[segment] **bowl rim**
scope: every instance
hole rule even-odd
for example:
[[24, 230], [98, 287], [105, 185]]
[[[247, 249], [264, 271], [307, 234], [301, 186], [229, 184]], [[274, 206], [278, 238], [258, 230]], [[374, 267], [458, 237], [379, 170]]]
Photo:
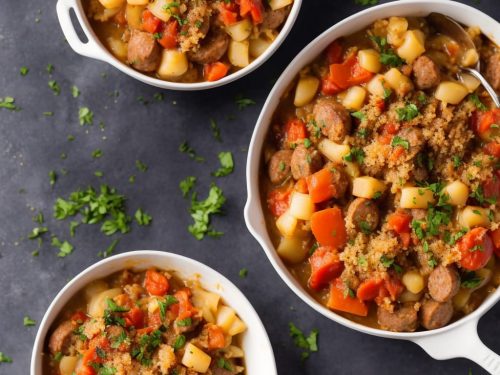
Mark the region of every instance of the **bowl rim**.
[[[293, 81], [300, 70], [318, 56], [325, 47], [334, 40], [343, 35], [340, 30], [346, 28], [349, 23], [356, 22], [373, 14], [377, 14], [375, 19], [389, 17], [378, 14], [390, 10], [398, 9], [401, 16], [409, 15], [409, 11], [405, 10], [408, 5], [419, 6], [418, 11], [423, 14], [427, 14], [433, 11], [432, 6], [443, 6], [458, 11], [462, 11], [470, 21], [469, 25], [473, 25], [472, 20], [477, 20], [483, 29], [483, 22], [497, 25], [500, 31], [500, 26], [497, 21], [483, 12], [468, 5], [449, 0], [402, 0], [381, 4], [361, 11], [350, 16], [331, 26], [305, 46], [282, 73], [273, 87], [264, 104], [257, 121], [252, 136], [248, 152], [246, 173], [247, 189], [247, 200], [244, 210], [245, 221], [248, 229], [262, 247], [273, 267], [285, 283], [299, 298], [313, 309], [327, 318], [356, 331], [376, 336], [398, 339], [416, 340], [425, 337], [436, 336], [477, 320], [489, 310], [500, 298], [500, 287], [483, 301], [481, 305], [473, 312], [444, 327], [435, 330], [411, 332], [392, 332], [363, 325], [340, 315], [322, 305], [311, 296], [290, 272], [285, 264], [277, 254], [269, 236], [262, 207], [259, 186], [263, 138], [269, 129], [272, 116], [278, 105], [279, 99]], [[484, 34], [500, 45], [500, 32], [494, 35]], [[371, 23], [362, 21], [364, 26]], [[318, 50], [319, 44], [325, 46]], [[352, 31], [361, 30], [362, 26]], [[259, 229], [263, 226], [264, 230]]]
[[[267, 352], [267, 356], [270, 375], [277, 375], [277, 368], [273, 349], [267, 332], [258, 314], [250, 302], [239, 288], [226, 277], [214, 269], [194, 259], [181, 255], [169, 252], [156, 250], [135, 250], [111, 256], [92, 264], [73, 277], [68, 283], [63, 286], [50, 303], [38, 327], [31, 355], [30, 370], [30, 375], [41, 375], [37, 373], [43, 356], [43, 347], [51, 325], [70, 299], [91, 281], [105, 276], [91, 276], [108, 267], [112, 268], [113, 264], [122, 265], [119, 269], [126, 269], [130, 263], [131, 269], [135, 265], [139, 265], [146, 260], [146, 264], [153, 258], [161, 258], [166, 261], [183, 263], [191, 268], [192, 275], [206, 275], [217, 280], [217, 285], [233, 294], [241, 307], [237, 310], [238, 314], [249, 316], [253, 322], [252, 329], [259, 337], [259, 353]], [[228, 306], [233, 307], [236, 301], [229, 301], [223, 296], [224, 292], [218, 292]], [[67, 299], [62, 306], [57, 307], [63, 299]], [[87, 279], [83, 285], [79, 285], [83, 279]], [[167, 270], [175, 272], [175, 267]], [[118, 271], [108, 271], [107, 275]], [[207, 284], [200, 283], [205, 288]]]
[[[86, 56], [106, 62], [127, 75], [149, 85], [164, 89], [180, 91], [198, 91], [210, 89], [225, 85], [237, 80], [251, 73], [265, 63], [279, 48], [291, 31], [296, 21], [302, 5], [302, 0], [294, 0], [290, 12], [277, 37], [265, 51], [248, 65], [231, 74], [228, 75], [217, 81], [210, 82], [206, 81], [190, 83], [183, 83], [164, 80], [149, 76], [139, 71], [134, 69], [121, 61], [110, 52], [108, 48], [104, 45], [95, 32], [83, 8], [82, 0], [57, 0], [61, 3], [64, 3], [73, 8], [77, 16], [79, 26], [82, 28], [87, 38], [93, 42], [97, 48], [92, 51], [92, 56]], [[71, 24], [68, 24], [59, 16], [59, 22], [63, 32], [67, 29], [75, 27]], [[75, 50], [76, 53], [81, 54], [80, 52]], [[91, 48], [87, 43], [87, 48]]]

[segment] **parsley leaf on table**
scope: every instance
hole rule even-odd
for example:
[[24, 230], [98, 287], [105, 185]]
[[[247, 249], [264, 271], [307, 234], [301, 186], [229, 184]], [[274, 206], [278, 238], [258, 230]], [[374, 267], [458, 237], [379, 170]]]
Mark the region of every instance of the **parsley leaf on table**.
[[198, 201], [196, 194], [193, 195], [190, 210], [194, 223], [188, 227], [189, 232], [198, 240], [204, 239], [205, 234], [214, 237], [222, 236], [221, 232], [214, 231], [210, 225], [210, 220], [212, 215], [221, 213], [223, 204], [225, 203], [226, 199], [221, 189], [214, 184], [212, 184], [209, 191], [208, 197], [202, 201]]
[[218, 156], [221, 166], [217, 171], [212, 174], [217, 177], [221, 177], [226, 176], [232, 173], [234, 168], [234, 163], [232, 155], [232, 153], [228, 151], [229, 152], [219, 152]]
[[138, 225], [144, 226], [148, 226], [151, 222], [152, 221], [152, 217], [143, 211], [142, 210], [140, 207], [136, 212], [135, 211], [134, 217]]
[[196, 182], [196, 177], [192, 176], [189, 176], [187, 177], [179, 183], [179, 187], [181, 190], [184, 198], [186, 197], [193, 188]]
[[318, 330], [313, 329], [307, 337], [304, 334], [294, 323], [290, 322], [289, 325], [289, 332], [296, 346], [305, 350], [300, 357], [304, 360], [308, 358], [310, 353], [318, 351], [317, 340], [318, 334]]
[[93, 112], [87, 107], [81, 107], [79, 110], [79, 122], [81, 126], [86, 125], [92, 125], [93, 123]]

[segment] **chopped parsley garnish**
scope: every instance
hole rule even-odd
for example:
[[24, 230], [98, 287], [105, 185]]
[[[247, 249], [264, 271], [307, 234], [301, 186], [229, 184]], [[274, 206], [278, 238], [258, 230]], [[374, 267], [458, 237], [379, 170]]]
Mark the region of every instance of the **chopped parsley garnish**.
[[59, 84], [54, 80], [49, 80], [48, 83], [49, 88], [53, 91], [55, 95], [59, 95], [61, 91]]
[[469, 196], [474, 199], [475, 199], [481, 204], [487, 203], [490, 204], [496, 204], [496, 198], [492, 197], [493, 198], [487, 198], [484, 196], [484, 192], [482, 186], [479, 185]]
[[356, 161], [360, 164], [363, 164], [365, 157], [365, 153], [362, 148], [354, 147], [353, 146], [348, 154], [343, 157], [344, 160], [350, 162]]
[[163, 93], [158, 92], [153, 94], [153, 98], [157, 101], [163, 101], [164, 99], [164, 97]]
[[54, 72], [54, 68], [53, 64], [49, 63], [48, 65], [47, 63], [46, 70], [48, 74], [52, 74], [53, 70]]
[[310, 138], [305, 138], [303, 141], [303, 143], [304, 147], [308, 148], [311, 147], [312, 144], [310, 140], [308, 139]]
[[[388, 47], [387, 39], [383, 37], [375, 36], [370, 36], [370, 39], [375, 42], [380, 51], [380, 55], [379, 60], [382, 64], [387, 65], [393, 67], [398, 67], [404, 64], [404, 60], [399, 57], [392, 49]], [[361, 0], [364, 1], [374, 1], [372, 0]]]
[[92, 125], [93, 123], [93, 112], [87, 107], [81, 107], [79, 110], [79, 122], [81, 126], [86, 125]]
[[0, 108], [4, 108], [9, 110], [14, 111], [20, 110], [20, 108], [15, 105], [15, 100], [13, 97], [7, 96], [4, 98], [0, 98]]
[[12, 358], [6, 355], [2, 352], [0, 352], [0, 363], [11, 363], [13, 362]]
[[482, 280], [482, 278], [478, 276], [477, 275], [474, 271], [469, 271], [471, 272], [466, 272], [461, 275], [461, 285], [462, 287], [472, 289], [477, 287], [481, 284]]
[[370, 5], [377, 5], [379, 1], [380, 0], [355, 0], [355, 3], [359, 5], [369, 6]]
[[91, 154], [92, 157], [96, 159], [102, 157], [103, 153], [101, 149], [98, 149], [94, 150]]
[[173, 344], [173, 348], [174, 350], [178, 350], [182, 348], [185, 344], [186, 342], [186, 338], [184, 335], [180, 335], [178, 336], [177, 336]]
[[221, 135], [221, 131], [217, 124], [215, 120], [211, 119], [210, 120], [210, 128], [212, 132], [213, 137], [219, 142], [222, 142]]
[[219, 237], [224, 233], [220, 232], [214, 231], [210, 224], [211, 215], [216, 214], [220, 214], [222, 210], [222, 207], [226, 200], [221, 189], [212, 183], [207, 199], [200, 201], [197, 200], [197, 195], [193, 194], [190, 210], [194, 223], [188, 227], [188, 231], [197, 239], [199, 240], [203, 239], [206, 234], [213, 237]]
[[253, 100], [249, 98], [245, 98], [242, 94], [236, 95], [235, 102], [239, 110], [241, 110], [249, 106], [256, 104], [257, 103]]
[[307, 337], [304, 334], [300, 329], [291, 322], [289, 324], [289, 333], [293, 340], [295, 345], [299, 348], [304, 350], [301, 355], [302, 361], [308, 358], [311, 352], [317, 352], [318, 350], [317, 339], [319, 331], [316, 329], [312, 330]]
[[136, 168], [140, 171], [142, 172], [146, 172], [148, 170], [148, 166], [146, 164], [139, 160], [136, 160], [135, 163]]
[[20, 68], [20, 72], [21, 76], [26, 76], [29, 72], [29, 68], [25, 66], [24, 66]]
[[377, 191], [373, 196], [374, 201], [375, 200], [379, 199], [382, 195], [382, 192], [381, 191]]
[[380, 258], [380, 263], [386, 268], [394, 268], [394, 270], [398, 273], [402, 273], [402, 267], [397, 264], [396, 264], [394, 259], [393, 258], [389, 258], [385, 255], [382, 255]]
[[51, 186], [54, 186], [57, 180], [57, 174], [54, 170], [50, 170], [48, 176], [49, 174], [49, 182]]
[[56, 255], [59, 257], [65, 257], [71, 254], [72, 253], [74, 248], [73, 245], [66, 241], [61, 242], [56, 236], [52, 236], [51, 243], [52, 246], [58, 248], [60, 252]]
[[131, 352], [132, 357], [138, 360], [142, 365], [146, 366], [150, 366], [152, 363], [152, 357], [155, 351], [160, 345], [162, 342], [162, 332], [158, 329], [149, 334], [145, 334], [140, 337], [139, 342], [139, 346], [134, 347]]
[[45, 115], [43, 116], [50, 117], [54, 115], [54, 112], [50, 111], [46, 111], [41, 114]]
[[351, 112], [350, 114], [351, 116], [356, 118], [362, 121], [366, 118], [366, 115], [361, 111], [357, 111], [355, 112]]
[[129, 341], [128, 337], [125, 331], [123, 329], [119, 335], [112, 338], [111, 347], [111, 348], [116, 349], [120, 347], [122, 345], [120, 344], [126, 343]]
[[360, 255], [358, 258], [358, 265], [362, 267], [368, 266], [367, 265], [367, 261], [365, 256], [364, 255]]
[[34, 239], [38, 238], [45, 233], [48, 232], [48, 228], [46, 227], [34, 227], [31, 232], [28, 236], [29, 239]]
[[409, 150], [410, 146], [410, 145], [409, 141], [399, 136], [394, 136], [391, 142], [391, 146], [394, 147], [400, 146], [406, 150]]
[[73, 98], [77, 98], [80, 94], [80, 92], [77, 86], [76, 85], [72, 85], [71, 88], [71, 93], [73, 97]]
[[232, 371], [233, 369], [233, 368], [230, 362], [224, 358], [223, 359], [222, 357], [217, 360], [217, 366], [220, 368], [224, 369], [228, 371]]
[[383, 86], [383, 98], [384, 100], [388, 100], [391, 96], [392, 94], [392, 90], [390, 88]]
[[204, 158], [200, 156], [198, 156], [193, 148], [189, 146], [187, 142], [186, 141], [182, 143], [181, 143], [178, 149], [179, 149], [180, 152], [185, 153], [192, 159], [198, 162], [203, 162], [204, 160]]
[[396, 109], [397, 116], [399, 121], [409, 121], [417, 117], [420, 113], [417, 106], [413, 103], [409, 103], [403, 107], [399, 108]]
[[189, 176], [187, 177], [179, 183], [179, 187], [182, 192], [184, 198], [187, 197], [190, 192], [193, 188], [196, 182], [196, 177], [192, 176]]
[[33, 222], [35, 222], [39, 224], [43, 224], [44, 222], [44, 216], [42, 212], [40, 212], [32, 218]]
[[28, 316], [24, 316], [23, 320], [23, 324], [25, 327], [34, 326], [36, 325], [36, 321], [32, 319]]
[[147, 226], [151, 223], [152, 219], [152, 217], [146, 213], [140, 208], [135, 212], [134, 217], [138, 225], [143, 226]]
[[94, 172], [94, 174], [95, 176], [101, 178], [99, 177], [103, 177], [104, 173], [101, 171], [98, 170]]
[[176, 325], [180, 327], [187, 327], [192, 325], [192, 318], [189, 317], [187, 318], [176, 321]]
[[462, 163], [462, 161], [461, 157], [457, 155], [453, 155], [452, 157], [453, 165], [454, 169], [458, 169]]
[[125, 325], [125, 320], [118, 314], [129, 311], [129, 308], [117, 305], [111, 298], [107, 298], [106, 301], [107, 307], [104, 311], [104, 315], [103, 315], [105, 326], [118, 325], [124, 327]]
[[213, 173], [213, 176], [220, 177], [226, 176], [232, 173], [234, 168], [234, 163], [233, 159], [232, 154], [229, 150], [228, 152], [219, 152], [218, 156], [221, 166], [218, 170]]
[[112, 241], [112, 243], [103, 251], [98, 253], [98, 256], [105, 258], [111, 256], [114, 250], [118, 244], [120, 240], [118, 239], [116, 239]]
[[239, 273], [239, 277], [242, 278], [246, 278], [248, 274], [248, 269], [244, 268], [243, 268], [241, 269], [240, 269]]
[[369, 135], [370, 131], [369, 129], [365, 128], [361, 128], [360, 130], [359, 128], [356, 134], [358, 136], [362, 138], [366, 138]]
[[420, 103], [425, 104], [427, 102], [427, 98], [424, 92], [419, 92], [417, 98], [417, 99]]
[[371, 227], [368, 222], [364, 221], [361, 221], [359, 224], [360, 229], [364, 234], [368, 235], [372, 233]]
[[160, 316], [162, 321], [164, 321], [166, 316], [166, 309], [171, 305], [178, 303], [178, 301], [175, 297], [171, 295], [167, 295], [164, 300], [158, 300], [158, 304], [160, 311]]
[[478, 109], [481, 111], [485, 111], [488, 109], [486, 105], [482, 102], [481, 101], [478, 96], [477, 93], [473, 93], [469, 95], [469, 99], [476, 107]]

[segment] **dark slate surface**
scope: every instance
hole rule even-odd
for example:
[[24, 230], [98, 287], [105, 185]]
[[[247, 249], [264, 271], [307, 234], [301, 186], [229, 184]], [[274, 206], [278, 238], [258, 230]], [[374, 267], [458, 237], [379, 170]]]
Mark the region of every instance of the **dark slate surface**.
[[[52, 299], [68, 279], [98, 260], [97, 252], [106, 248], [112, 240], [99, 233], [98, 227], [78, 228], [76, 237], [70, 240], [75, 246], [74, 254], [64, 259], [57, 258], [55, 249], [44, 243], [37, 258], [31, 255], [37, 243], [25, 239], [33, 226], [32, 215], [39, 210], [43, 212], [53, 232], [62, 238], [68, 238], [68, 224], [52, 220], [52, 205], [57, 196], [66, 196], [77, 188], [104, 182], [117, 187], [128, 197], [130, 212], [140, 206], [155, 217], [150, 228], [133, 228], [132, 232], [122, 238], [116, 252], [124, 252], [135, 249], [157, 249], [177, 252], [204, 262], [227, 276], [246, 294], [262, 318], [272, 341], [280, 374], [467, 374], [470, 367], [473, 374], [485, 373], [472, 363], [462, 359], [441, 362], [433, 360], [414, 344], [362, 335], [330, 321], [311, 310], [289, 290], [274, 271], [257, 243], [247, 232], [242, 213], [246, 197], [244, 170], [247, 146], [260, 109], [273, 82], [296, 53], [323, 30], [345, 17], [362, 9], [351, 0], [331, 1], [306, 0], [294, 29], [277, 54], [259, 70], [236, 83], [209, 92], [191, 93], [163, 92], [165, 99], [161, 102], [154, 101], [153, 96], [158, 90], [135, 81], [105, 64], [75, 55], [65, 42], [56, 18], [54, 1], [16, 1], [0, 0], [0, 97], [14, 96], [22, 112], [0, 111], [0, 284], [3, 298], [0, 307], [0, 350], [14, 359], [14, 364], [0, 364], [0, 374], [28, 374], [32, 346], [37, 327], [23, 328], [23, 315], [28, 314], [39, 322]], [[216, 180], [227, 196], [226, 217], [214, 219], [214, 227], [226, 233], [221, 239], [196, 240], [185, 230], [191, 219], [187, 211], [188, 202], [183, 199], [178, 188], [179, 181], [190, 174], [199, 177], [199, 193], [204, 197], [211, 179], [209, 172], [216, 168], [218, 151], [231, 150], [235, 156], [236, 170], [231, 176]], [[291, 320], [306, 331], [318, 327], [320, 351], [302, 365], [299, 351], [289, 338], [287, 325]], [[480, 332], [485, 342], [499, 353], [500, 349], [500, 307], [495, 307], [480, 322]], [[176, 150], [185, 139], [208, 161], [198, 165]], [[471, 4], [498, 18], [500, 11], [498, 0], [469, 0]], [[80, 106], [88, 106], [95, 112], [93, 127], [79, 127], [77, 114]], [[256, 100], [256, 105], [240, 111], [233, 102], [238, 93]], [[209, 126], [209, 118], [215, 119], [222, 130], [223, 143], [213, 141]], [[46, 85], [49, 79], [56, 79], [63, 91], [56, 97]], [[55, 187], [51, 189], [48, 176], [49, 170], [57, 170], [60, 176]], [[137, 158], [149, 165], [147, 173], [137, 171], [134, 164]], [[75, 100], [69, 92], [73, 83], [81, 89], [81, 96]], [[240, 279], [237, 273], [243, 266], [249, 269], [248, 278]], [[102, 148], [103, 158], [92, 160], [91, 151]], [[19, 68], [25, 65], [31, 70], [26, 77], [19, 76]], [[45, 70], [49, 62], [56, 68], [51, 76]], [[102, 170], [105, 176], [100, 180], [93, 175], [96, 170]], [[139, 95], [149, 101], [148, 106], [138, 102]], [[137, 175], [135, 184], [128, 183], [129, 175]], [[66, 140], [69, 133], [77, 137], [73, 143]], [[43, 116], [45, 111], [54, 111], [54, 117]], [[105, 123], [104, 131], [97, 125], [101, 120]], [[61, 153], [67, 153], [67, 160], [60, 159]], [[67, 169], [67, 175], [61, 176], [61, 169]]]

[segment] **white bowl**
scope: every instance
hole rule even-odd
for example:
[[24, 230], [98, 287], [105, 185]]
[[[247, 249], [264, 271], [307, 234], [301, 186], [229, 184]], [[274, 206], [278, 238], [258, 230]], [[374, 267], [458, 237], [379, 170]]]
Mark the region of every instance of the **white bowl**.
[[354, 322], [339, 315], [318, 303], [300, 284], [289, 271], [277, 253], [272, 243], [267, 230], [259, 190], [259, 172], [262, 165], [261, 159], [263, 147], [271, 122], [272, 116], [278, 105], [281, 97], [301, 69], [312, 61], [335, 39], [351, 34], [362, 29], [378, 19], [393, 16], [425, 16], [431, 12], [439, 12], [447, 15], [466, 25], [479, 26], [486, 35], [500, 45], [500, 26], [497, 21], [472, 7], [452, 1], [442, 0], [405, 0], [384, 4], [365, 10], [347, 18], [330, 28], [315, 39], [293, 60], [279, 78], [267, 99], [257, 122], [249, 148], [246, 171], [248, 198], [245, 208], [245, 218], [248, 229], [261, 245], [273, 266], [286, 284], [308, 305], [326, 317], [349, 328], [365, 333], [383, 337], [409, 340], [418, 344], [432, 356], [437, 359], [445, 359], [463, 357], [473, 360], [494, 374], [500, 374], [500, 357], [485, 346], [480, 340], [477, 333], [477, 325], [479, 318], [489, 310], [500, 298], [500, 288], [482, 303], [480, 307], [469, 315], [447, 326], [436, 330], [411, 333], [396, 333], [368, 327]]
[[[111, 54], [107, 48], [103, 45], [93, 30], [89, 22], [82, 6], [81, 0], [58, 0], [56, 7], [59, 22], [65, 37], [72, 49], [78, 54], [106, 62], [128, 75], [144, 83], [164, 89], [187, 91], [204, 90], [221, 86], [236, 80], [250, 73], [264, 63], [280, 46], [292, 28], [298, 15], [303, 0], [294, 0], [291, 10], [286, 21], [277, 37], [264, 53], [247, 66], [217, 81], [211, 82], [184, 83], [172, 82], [163, 80], [149, 76], [138, 71], [125, 64]], [[75, 12], [79, 25], [83, 31], [88, 41], [84, 43], [78, 36], [73, 23], [70, 17], [70, 9]]]
[[105, 259], [91, 266], [72, 279], [57, 295], [45, 314], [40, 324], [34, 344], [31, 360], [30, 375], [42, 375], [42, 356], [47, 334], [55, 319], [71, 298], [91, 281], [105, 277], [115, 272], [128, 268], [143, 270], [152, 267], [175, 271], [180, 277], [188, 279], [194, 277], [198, 278], [204, 288], [221, 295], [224, 301], [235, 310], [248, 327], [242, 338], [242, 348], [245, 353], [245, 364], [248, 375], [277, 375], [276, 365], [272, 348], [266, 331], [261, 321], [253, 307], [239, 289], [225, 277], [207, 266], [189, 258], [167, 252], [153, 251], [133, 251]]

